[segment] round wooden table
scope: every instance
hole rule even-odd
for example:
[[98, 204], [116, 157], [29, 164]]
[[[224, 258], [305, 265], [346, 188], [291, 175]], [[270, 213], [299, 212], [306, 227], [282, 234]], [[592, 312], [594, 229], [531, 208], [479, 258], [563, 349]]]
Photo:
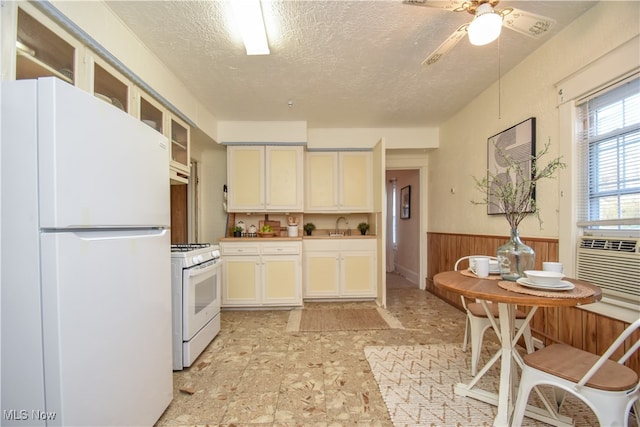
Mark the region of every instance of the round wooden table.
[[[591, 294], [577, 297], [560, 292], [554, 292], [552, 296], [533, 295], [511, 291], [500, 287], [497, 280], [469, 277], [458, 270], [436, 274], [433, 279], [436, 286], [444, 290], [450, 291], [472, 299], [480, 300], [484, 306], [488, 316], [493, 319], [485, 301], [498, 303], [499, 323], [491, 322], [499, 328], [496, 332], [500, 340], [501, 348], [479, 372], [469, 384], [457, 384], [454, 389], [457, 395], [468, 396], [497, 406], [498, 410], [493, 426], [508, 426], [514, 397], [512, 359], [520, 366], [523, 362], [515, 346], [525, 326], [529, 324], [538, 307], [566, 307], [592, 303], [600, 300], [602, 296], [600, 288], [586, 282], [568, 278], [563, 279], [576, 285], [584, 293]], [[501, 359], [500, 376], [500, 388], [497, 396], [493, 393], [482, 390], [478, 390], [475, 386], [478, 381], [499, 358]], [[538, 408], [532, 408], [525, 415], [555, 425], [569, 425], [571, 420], [556, 413], [550, 414]], [[518, 333], [514, 335], [515, 309], [516, 305], [532, 307]]]

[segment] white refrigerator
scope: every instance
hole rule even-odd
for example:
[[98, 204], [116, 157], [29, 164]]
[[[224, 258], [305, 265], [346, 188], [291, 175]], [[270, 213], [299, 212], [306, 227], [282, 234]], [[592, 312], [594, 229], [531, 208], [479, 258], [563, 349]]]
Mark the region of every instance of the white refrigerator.
[[154, 425], [172, 399], [171, 304], [169, 158], [166, 138], [133, 117], [95, 97], [55, 78], [2, 82], [0, 91], [1, 103], [1, 350], [1, 425], [128, 426]]

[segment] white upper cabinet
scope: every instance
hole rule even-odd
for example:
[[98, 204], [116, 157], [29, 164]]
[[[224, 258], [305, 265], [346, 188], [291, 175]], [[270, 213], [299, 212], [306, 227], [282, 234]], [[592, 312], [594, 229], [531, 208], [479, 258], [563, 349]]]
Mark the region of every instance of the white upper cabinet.
[[299, 212], [303, 210], [303, 146], [229, 146], [227, 150], [228, 193], [228, 209], [232, 212], [259, 212], [263, 211], [280, 212]]
[[354, 152], [310, 152], [306, 153], [305, 202], [305, 212], [371, 212], [373, 208], [372, 187], [372, 152], [352, 151]]
[[236, 146], [227, 148], [228, 198], [228, 208], [230, 212], [243, 211], [261, 211], [265, 209], [264, 185], [264, 147], [260, 146]]
[[131, 113], [132, 83], [107, 63], [96, 56], [93, 56], [93, 68], [92, 91], [95, 96], [103, 101], [116, 107], [126, 112]]
[[9, 43], [2, 43], [2, 55], [9, 60], [0, 62], [4, 79], [35, 79], [41, 77], [56, 77], [92, 94], [103, 101], [136, 117], [166, 136], [170, 143], [168, 162], [172, 184], [187, 184], [190, 173], [190, 126], [175, 116], [166, 105], [159, 102], [122, 73], [109, 61], [73, 36], [68, 29], [64, 29], [28, 2], [11, 2], [3, 5], [2, 24], [2, 36], [15, 34], [15, 47], [13, 40]]
[[168, 136], [170, 140], [170, 173], [172, 181], [177, 181], [186, 183], [190, 174], [190, 127], [185, 123], [176, 117], [167, 114], [168, 125], [167, 126], [170, 132]]
[[34, 79], [40, 77], [57, 77], [71, 84], [75, 84], [77, 58], [80, 50], [82, 49], [81, 44], [52, 25], [48, 27], [42, 24], [38, 19], [44, 19], [38, 11], [34, 10], [30, 4], [21, 4], [17, 9], [17, 33], [15, 51], [15, 76], [16, 80], [27, 79]]

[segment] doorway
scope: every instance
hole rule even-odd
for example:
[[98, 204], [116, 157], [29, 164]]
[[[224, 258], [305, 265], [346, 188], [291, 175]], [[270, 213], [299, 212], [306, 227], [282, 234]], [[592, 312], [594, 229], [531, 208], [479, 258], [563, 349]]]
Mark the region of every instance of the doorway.
[[187, 215], [188, 211], [187, 200], [187, 184], [170, 184], [171, 222], [171, 244], [188, 243], [188, 230]]
[[420, 243], [421, 206], [420, 169], [399, 169], [397, 170], [386, 170], [385, 177], [387, 197], [387, 206], [386, 269], [388, 273], [395, 273], [414, 285], [414, 287], [419, 287], [420, 279]]

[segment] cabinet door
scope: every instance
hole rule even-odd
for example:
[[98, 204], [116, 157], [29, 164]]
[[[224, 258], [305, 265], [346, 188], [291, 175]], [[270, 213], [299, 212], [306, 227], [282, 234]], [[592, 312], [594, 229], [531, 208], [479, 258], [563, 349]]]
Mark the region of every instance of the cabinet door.
[[340, 295], [339, 288], [339, 260], [338, 255], [334, 252], [304, 252], [304, 298], [320, 298], [337, 297]]
[[305, 212], [317, 212], [336, 211], [338, 208], [338, 152], [311, 152], [306, 154], [306, 189]]
[[259, 278], [260, 256], [229, 256], [224, 258], [223, 269], [222, 307], [247, 306], [254, 306], [259, 305], [260, 301], [259, 284], [260, 276]]
[[340, 210], [350, 212], [371, 212], [373, 207], [372, 162], [372, 152], [340, 152], [339, 173], [340, 193], [339, 206]]
[[115, 69], [100, 58], [95, 55], [92, 56], [93, 64], [93, 72], [92, 91], [95, 96], [107, 103], [126, 112], [130, 112], [132, 87], [131, 83]]
[[[26, 2], [19, 2], [17, 9], [17, 35], [15, 47], [15, 80], [32, 79], [51, 76], [57, 77], [73, 85], [77, 82], [75, 77], [78, 73], [76, 66], [80, 44], [39, 12]], [[3, 15], [9, 12], [10, 3], [2, 3]], [[10, 34], [7, 29], [3, 31], [3, 36]], [[3, 57], [3, 61], [9, 61], [9, 58]], [[12, 26], [13, 22], [3, 22]]]
[[303, 163], [303, 146], [268, 146], [265, 148], [266, 164], [266, 181], [265, 185], [266, 195], [266, 209], [272, 211], [286, 212], [303, 211], [303, 173], [302, 169]]
[[165, 117], [164, 108], [159, 103], [149, 96], [138, 90], [136, 98], [139, 98], [138, 114], [138, 118], [146, 124], [162, 134], [164, 134], [164, 130], [165, 124], [164, 125]]
[[228, 211], [245, 212], [261, 211], [265, 209], [264, 197], [264, 147], [260, 146], [251, 146], [243, 147], [240, 146], [236, 147], [228, 147], [227, 151], [228, 195]]
[[347, 251], [341, 253], [340, 267], [341, 277], [341, 295], [347, 297], [375, 297], [376, 293], [376, 288], [375, 253], [367, 251], [363, 252], [357, 251]]
[[266, 305], [280, 305], [297, 306], [302, 305], [301, 290], [301, 263], [299, 255], [262, 255], [262, 277], [263, 303]]
[[184, 177], [188, 177], [190, 174], [190, 127], [185, 123], [175, 117], [170, 117], [169, 121], [170, 141], [170, 168], [175, 171], [179, 172]]

